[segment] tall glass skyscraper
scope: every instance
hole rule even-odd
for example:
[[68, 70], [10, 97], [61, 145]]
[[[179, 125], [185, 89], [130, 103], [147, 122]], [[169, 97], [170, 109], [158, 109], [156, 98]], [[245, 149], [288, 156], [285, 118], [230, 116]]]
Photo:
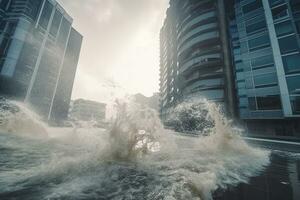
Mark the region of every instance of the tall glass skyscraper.
[[[75, 58], [69, 55], [67, 51], [68, 41], [70, 41], [71, 36], [77, 33], [71, 26], [73, 20], [61, 6], [54, 0], [0, 0], [0, 28], [0, 92], [14, 98], [28, 102], [34, 107], [36, 111], [46, 119], [51, 119], [52, 110], [55, 106], [55, 96], [60, 87], [60, 78], [66, 75], [65, 67], [72, 68], [66, 64], [66, 59], [73, 59], [73, 71], [76, 70], [82, 37], [75, 37], [78, 41], [71, 40], [79, 45], [72, 46], [77, 49], [71, 50], [74, 54]], [[71, 71], [72, 77], [67, 84], [68, 91], [67, 93], [70, 97], [75, 74]]]
[[234, 114], [234, 92], [231, 61], [227, 31], [227, 25], [225, 7], [223, 0], [207, 0], [203, 1], [195, 0], [171, 0], [164, 25], [161, 30], [160, 40], [161, 44], [160, 59], [161, 57], [160, 69], [161, 73], [160, 77], [161, 89], [161, 111], [163, 118], [167, 113], [169, 108], [173, 106], [178, 102], [193, 98], [205, 98], [218, 103], [223, 104], [230, 116]]
[[274, 137], [300, 137], [300, 12], [300, 0], [204, 0], [171, 0], [164, 25], [161, 30], [160, 65], [161, 111], [162, 119], [166, 118], [169, 108], [186, 99], [204, 97], [210, 100], [224, 104], [227, 112], [244, 122], [250, 134]]
[[234, 57], [236, 89], [238, 98], [238, 103], [239, 117], [245, 121], [251, 133], [276, 136], [295, 136], [300, 137], [300, 126], [299, 122], [300, 112], [300, 40], [299, 36], [300, 32], [300, 0], [235, 0], [235, 13], [230, 25], [231, 38], [232, 42], [232, 53]]

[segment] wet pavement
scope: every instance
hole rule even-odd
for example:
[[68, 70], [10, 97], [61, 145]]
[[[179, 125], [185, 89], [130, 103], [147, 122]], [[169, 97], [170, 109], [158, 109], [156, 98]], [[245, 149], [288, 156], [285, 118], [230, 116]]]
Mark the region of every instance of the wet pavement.
[[242, 183], [235, 187], [229, 188], [225, 191], [219, 191], [215, 193], [214, 198], [216, 200], [300, 200], [300, 153], [290, 153], [282, 151], [273, 150], [271, 154], [271, 163], [259, 176], [251, 178], [248, 184]]

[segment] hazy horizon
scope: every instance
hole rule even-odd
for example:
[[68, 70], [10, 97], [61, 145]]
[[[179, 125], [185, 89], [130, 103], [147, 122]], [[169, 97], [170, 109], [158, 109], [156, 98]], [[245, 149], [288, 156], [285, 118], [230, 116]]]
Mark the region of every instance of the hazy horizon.
[[79, 0], [58, 0], [74, 20], [73, 25], [84, 37], [73, 90], [72, 99], [82, 98], [99, 101], [108, 101], [114, 91], [131, 94], [140, 93], [146, 96], [150, 96], [155, 92], [159, 92], [159, 32], [164, 19], [169, 0], [86, 0], [84, 4]]

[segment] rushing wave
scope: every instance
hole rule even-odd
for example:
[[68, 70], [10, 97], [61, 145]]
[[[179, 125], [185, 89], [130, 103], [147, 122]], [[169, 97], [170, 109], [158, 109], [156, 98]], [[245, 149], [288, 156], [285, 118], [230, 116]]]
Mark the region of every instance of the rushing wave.
[[9, 101], [5, 99], [0, 99], [0, 131], [5, 133], [6, 132], [31, 136], [38, 137], [42, 137], [47, 135], [46, 125], [42, 122], [37, 114], [33, 112], [29, 109], [22, 103], [13, 101]]
[[[9, 106], [16, 107], [16, 111], [6, 107], [2, 107], [0, 137], [1, 144], [0, 187], [0, 199], [7, 197], [18, 197], [22, 199], [179, 199], [211, 199], [214, 192], [245, 182], [251, 177], [259, 174], [269, 163], [269, 152], [249, 146], [242, 138], [238, 129], [233, 128], [230, 122], [223, 115], [218, 106], [206, 100], [184, 103], [174, 110], [174, 120], [180, 111], [197, 107], [198, 111], [192, 110], [195, 115], [205, 120], [198, 130], [204, 132], [203, 136], [195, 137], [187, 137], [163, 128], [157, 112], [144, 106], [131, 102], [118, 100], [115, 104], [113, 117], [108, 130], [103, 130], [90, 128], [72, 129], [62, 129], [40, 128], [31, 130], [23, 127], [36, 127], [37, 121], [20, 104], [10, 103]], [[7, 132], [24, 132], [39, 132], [47, 131], [48, 137], [38, 142], [29, 138], [21, 138], [14, 134], [7, 134]], [[17, 128], [9, 121], [13, 119], [17, 123]], [[19, 123], [19, 115], [22, 119]]]

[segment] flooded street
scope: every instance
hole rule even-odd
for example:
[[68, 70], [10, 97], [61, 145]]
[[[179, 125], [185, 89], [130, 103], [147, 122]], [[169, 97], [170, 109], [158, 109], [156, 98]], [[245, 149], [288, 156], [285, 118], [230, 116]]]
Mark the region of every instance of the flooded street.
[[[173, 199], [177, 200], [196, 199], [208, 200], [213, 199], [243, 199], [239, 195], [245, 195], [249, 198], [262, 199], [298, 199], [299, 195], [296, 188], [299, 183], [299, 154], [294, 154], [266, 149], [253, 145], [248, 144], [240, 134], [226, 119], [214, 104], [205, 101], [201, 103], [200, 117], [205, 125], [205, 136], [195, 137], [189, 137], [175, 134], [171, 131], [163, 128], [158, 117], [153, 110], [133, 104], [121, 103], [115, 107], [115, 117], [108, 129], [84, 128], [53, 129], [39, 122], [30, 111], [13, 103], [9, 103], [2, 112], [0, 139], [0, 199], [7, 200], [20, 199], [24, 200], [59, 199], [116, 199], [146, 199]], [[24, 125], [27, 132], [21, 133]], [[189, 108], [188, 103], [184, 108]]]
[[255, 177], [251, 178], [249, 182], [240, 184], [236, 187], [231, 188], [225, 191], [216, 193], [214, 199], [219, 200], [250, 200], [254, 199], [259, 200], [298, 200], [300, 197], [300, 154], [295, 153], [291, 153], [279, 151], [273, 151], [271, 154], [271, 162], [269, 166], [264, 170], [260, 176]]

